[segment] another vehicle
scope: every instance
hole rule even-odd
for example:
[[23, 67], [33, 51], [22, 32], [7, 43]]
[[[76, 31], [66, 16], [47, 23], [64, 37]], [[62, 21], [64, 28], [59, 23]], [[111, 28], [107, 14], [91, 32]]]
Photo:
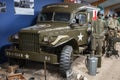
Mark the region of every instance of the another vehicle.
[[90, 24], [89, 24], [93, 16], [93, 10], [95, 10], [97, 11], [101, 9], [91, 6], [86, 6], [83, 4], [65, 3], [58, 3], [56, 4], [51, 4], [44, 6], [41, 12], [38, 17], [36, 25], [25, 28], [24, 28], [19, 32], [16, 34], [11, 36], [10, 39], [10, 40], [13, 44], [13, 46], [9, 49], [6, 50], [6, 52], [7, 56], [11, 58], [22, 59], [40, 62], [44, 62], [45, 61], [52, 64], [59, 64], [60, 70], [60, 71], [64, 76], [71, 68], [71, 64], [74, 56], [80, 55], [78, 54], [82, 52], [88, 47], [89, 40], [88, 42], [89, 35], [88, 37], [88, 29]]

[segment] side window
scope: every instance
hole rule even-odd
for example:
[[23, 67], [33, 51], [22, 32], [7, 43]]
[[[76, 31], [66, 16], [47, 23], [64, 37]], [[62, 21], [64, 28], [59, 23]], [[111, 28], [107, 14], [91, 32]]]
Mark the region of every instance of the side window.
[[76, 17], [76, 23], [81, 24], [79, 25], [83, 25], [86, 24], [87, 20], [87, 16], [84, 14], [77, 14]]

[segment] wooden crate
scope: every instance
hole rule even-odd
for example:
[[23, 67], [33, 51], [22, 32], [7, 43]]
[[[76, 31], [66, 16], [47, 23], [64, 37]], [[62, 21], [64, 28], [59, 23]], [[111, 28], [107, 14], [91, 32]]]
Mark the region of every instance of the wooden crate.
[[7, 79], [10, 80], [26, 80], [24, 76], [21, 74], [20, 73], [16, 74], [8, 75]]
[[8, 67], [8, 72], [10, 73], [14, 73], [15, 71], [15, 70], [19, 69], [19, 65], [13, 65]]

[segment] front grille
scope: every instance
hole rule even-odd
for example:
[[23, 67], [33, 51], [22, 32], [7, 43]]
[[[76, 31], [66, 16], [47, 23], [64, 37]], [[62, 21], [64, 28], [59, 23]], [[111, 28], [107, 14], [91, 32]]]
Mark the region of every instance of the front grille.
[[28, 51], [39, 52], [39, 34], [35, 33], [24, 33], [26, 32], [22, 33], [22, 31], [19, 35], [20, 39], [19, 43], [20, 41], [20, 49], [24, 51]]

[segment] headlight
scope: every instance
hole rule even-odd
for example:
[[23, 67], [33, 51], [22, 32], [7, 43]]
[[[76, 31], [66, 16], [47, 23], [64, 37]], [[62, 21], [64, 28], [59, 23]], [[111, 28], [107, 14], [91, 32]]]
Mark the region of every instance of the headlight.
[[19, 38], [18, 34], [13, 34], [15, 35], [10, 36], [10, 39], [18, 39]]
[[13, 34], [15, 35], [12, 35], [8, 38], [10, 42], [17, 42], [19, 38], [18, 34]]
[[43, 41], [44, 39], [44, 42], [49, 42], [49, 37], [44, 37]]
[[[42, 41], [46, 43], [50, 43], [54, 41], [54, 36], [44, 36]], [[56, 37], [55, 38], [56, 40]]]
[[15, 34], [14, 37], [16, 39], [20, 38], [19, 37], [18, 34]]

